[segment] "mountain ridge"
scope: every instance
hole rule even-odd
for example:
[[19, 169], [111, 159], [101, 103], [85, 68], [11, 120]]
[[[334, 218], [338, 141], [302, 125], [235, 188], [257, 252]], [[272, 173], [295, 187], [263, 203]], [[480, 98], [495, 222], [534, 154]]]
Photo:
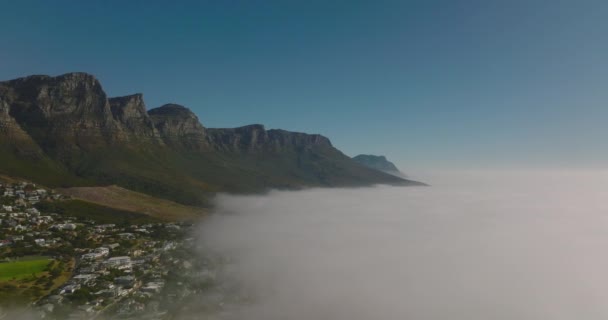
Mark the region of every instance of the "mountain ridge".
[[321, 135], [294, 132], [278, 129], [267, 130], [263, 125], [256, 124], [234, 128], [206, 128], [189, 108], [173, 103], [147, 110], [142, 93], [109, 98], [100, 83], [94, 76], [86, 73], [69, 73], [55, 77], [38, 75], [0, 82], [0, 172], [21, 176], [52, 186], [72, 187], [114, 185], [190, 205], [207, 205], [214, 192], [250, 193], [273, 188], [294, 189], [309, 187], [361, 186], [375, 184], [416, 185], [420, 183], [395, 177], [369, 169], [355, 162], [334, 147], [328, 138]]

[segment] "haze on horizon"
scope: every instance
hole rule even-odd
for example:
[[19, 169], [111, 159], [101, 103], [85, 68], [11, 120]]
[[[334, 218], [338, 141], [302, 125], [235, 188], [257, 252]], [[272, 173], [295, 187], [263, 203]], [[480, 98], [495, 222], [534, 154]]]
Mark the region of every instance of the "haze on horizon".
[[[503, 320], [574, 319], [601, 320], [607, 317], [608, 281], [606, 275], [608, 260], [605, 253], [608, 246], [608, 204], [605, 200], [608, 186], [608, 172], [511, 173], [463, 173], [435, 178], [433, 187], [386, 187], [351, 189], [316, 189], [294, 192], [275, 192], [262, 196], [220, 196], [217, 200], [217, 212], [202, 223], [198, 236], [204, 253], [217, 252], [230, 262], [220, 274], [225, 287], [239, 286], [250, 298], [248, 303], [225, 303], [219, 319], [303, 319], [335, 319]], [[207, 296], [194, 300], [193, 308], [210, 302]], [[199, 318], [201, 314], [180, 314], [184, 319]]]
[[337, 147], [351, 156], [361, 153], [385, 155], [409, 175], [421, 170], [453, 169], [576, 168], [596, 169], [605, 167], [608, 157], [605, 146], [608, 92], [605, 88], [608, 78], [608, 42], [604, 41], [608, 28], [608, 4], [604, 1], [438, 1], [181, 1], [174, 5], [155, 1], [14, 1], [5, 3], [0, 13], [1, 26], [0, 79], [5, 80], [32, 74], [56, 75], [79, 70], [97, 75], [111, 96], [143, 92], [149, 109], [171, 101], [191, 107], [207, 127], [231, 127], [262, 122], [266, 127], [325, 134]]

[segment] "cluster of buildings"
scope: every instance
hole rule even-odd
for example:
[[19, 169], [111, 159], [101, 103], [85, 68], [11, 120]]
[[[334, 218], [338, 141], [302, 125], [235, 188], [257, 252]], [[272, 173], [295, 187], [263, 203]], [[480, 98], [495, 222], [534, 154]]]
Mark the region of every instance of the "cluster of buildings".
[[49, 198], [56, 200], [61, 199], [62, 195], [49, 192], [45, 189], [36, 187], [36, 184], [25, 182], [19, 182], [21, 183], [5, 184], [0, 184], [1, 193], [0, 194], [4, 197], [10, 198], [14, 198], [19, 204], [24, 203], [35, 204], [42, 200]]
[[26, 247], [43, 247], [48, 248], [57, 247], [65, 244], [65, 240], [57, 235], [57, 230], [76, 230], [78, 224], [72, 223], [72, 219], [65, 219], [54, 213], [48, 214], [41, 214], [38, 209], [24, 205], [2, 205], [0, 208], [0, 247], [20, 245]]
[[89, 219], [66, 216], [51, 212], [39, 212], [28, 199], [36, 195], [38, 200], [52, 197], [53, 201], [62, 201], [62, 196], [26, 183], [0, 186], [0, 200], [4, 203], [0, 207], [0, 259], [16, 254], [20, 256], [35, 255], [49, 256], [57, 260], [72, 261], [64, 271], [69, 271], [69, 278], [36, 301], [34, 305], [42, 319], [86, 319], [104, 316], [126, 316], [140, 312], [146, 312], [160, 319], [166, 314], [154, 298], [164, 291], [167, 274], [176, 262], [172, 252], [183, 245], [182, 236], [187, 226], [170, 223], [154, 223], [131, 225], [101, 224]]
[[[154, 239], [150, 235], [155, 233], [151, 230], [166, 229], [165, 224], [155, 224], [120, 226], [112, 224], [101, 225], [87, 224], [84, 228], [96, 236], [92, 237], [98, 245], [94, 247], [84, 248], [76, 248], [76, 262], [72, 276], [67, 282], [37, 303], [42, 316], [49, 318], [86, 319], [96, 317], [102, 314], [131, 313], [131, 306], [138, 306], [138, 309], [144, 310], [146, 305], [141, 302], [159, 294], [164, 287], [168, 266], [163, 262], [175, 247], [175, 241]], [[71, 307], [68, 314], [60, 313], [66, 303]], [[137, 228], [142, 231], [136, 232]], [[72, 297], [78, 296], [77, 300]]]

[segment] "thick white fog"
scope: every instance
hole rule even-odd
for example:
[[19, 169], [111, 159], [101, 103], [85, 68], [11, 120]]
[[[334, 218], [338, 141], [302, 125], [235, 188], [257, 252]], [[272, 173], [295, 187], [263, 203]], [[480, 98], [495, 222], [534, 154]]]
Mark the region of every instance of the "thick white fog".
[[238, 307], [227, 306], [231, 319], [360, 319], [471, 320], [608, 319], [608, 172], [540, 173], [496, 173], [447, 174], [423, 179], [433, 187], [382, 187], [355, 189], [318, 189], [296, 192], [273, 192], [266, 196], [219, 196], [217, 214], [206, 220], [200, 228], [201, 244], [232, 259], [227, 277], [243, 286], [252, 295], [251, 302]]

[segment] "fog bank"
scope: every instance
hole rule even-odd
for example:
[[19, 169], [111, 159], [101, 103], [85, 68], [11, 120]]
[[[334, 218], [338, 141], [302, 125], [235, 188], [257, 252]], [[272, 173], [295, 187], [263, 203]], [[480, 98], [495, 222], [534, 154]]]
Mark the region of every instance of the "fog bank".
[[273, 192], [266, 196], [220, 196], [217, 200], [218, 211], [200, 227], [201, 244], [232, 259], [227, 277], [237, 282], [252, 294], [251, 303], [238, 306], [227, 306], [229, 319], [448, 319], [453, 320], [498, 319], [608, 319], [608, 174], [603, 172], [571, 173], [545, 172], [547, 173], [455, 174], [426, 179], [433, 187], [380, 187], [361, 189], [318, 189], [296, 192]]

